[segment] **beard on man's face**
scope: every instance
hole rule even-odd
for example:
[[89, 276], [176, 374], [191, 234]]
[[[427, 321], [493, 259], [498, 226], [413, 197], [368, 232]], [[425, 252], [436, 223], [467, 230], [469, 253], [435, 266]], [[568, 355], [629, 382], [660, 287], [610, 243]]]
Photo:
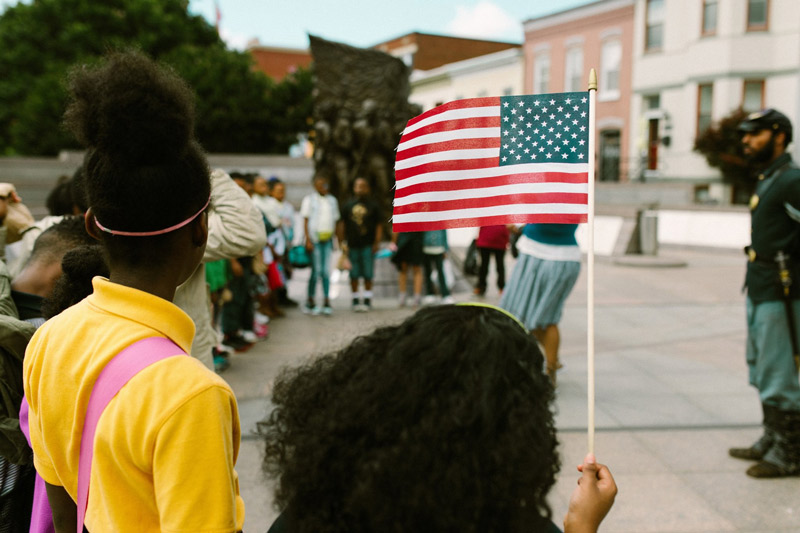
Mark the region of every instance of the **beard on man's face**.
[[771, 159], [773, 155], [775, 142], [774, 135], [772, 135], [767, 143], [757, 151], [749, 152], [745, 151], [745, 158], [752, 164], [759, 166], [768, 163]]

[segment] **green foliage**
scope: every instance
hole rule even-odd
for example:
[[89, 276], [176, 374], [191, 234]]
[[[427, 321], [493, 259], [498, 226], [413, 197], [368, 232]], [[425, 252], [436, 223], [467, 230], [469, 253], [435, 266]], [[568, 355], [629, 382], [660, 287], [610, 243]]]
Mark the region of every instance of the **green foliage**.
[[307, 130], [305, 118], [311, 114], [310, 75], [299, 76], [301, 82], [290, 80], [277, 84], [252, 68], [250, 54], [226, 49], [214, 28], [201, 17], [188, 14], [186, 0], [34, 0], [29, 4], [20, 4], [8, 8], [0, 17], [0, 154], [53, 155], [64, 148], [77, 148], [76, 142], [60, 126], [66, 100], [65, 83], [69, 70], [76, 64], [95, 63], [108, 50], [136, 48], [172, 66], [195, 90], [197, 97], [197, 137], [206, 150], [213, 152], [285, 152], [298, 133]]
[[737, 128], [747, 115], [740, 107], [718, 122], [707, 129], [695, 139], [694, 150], [702, 154], [710, 166], [720, 169], [724, 182], [731, 184], [734, 191], [734, 203], [746, 203], [754, 191], [756, 171], [745, 159], [742, 151], [741, 136]]

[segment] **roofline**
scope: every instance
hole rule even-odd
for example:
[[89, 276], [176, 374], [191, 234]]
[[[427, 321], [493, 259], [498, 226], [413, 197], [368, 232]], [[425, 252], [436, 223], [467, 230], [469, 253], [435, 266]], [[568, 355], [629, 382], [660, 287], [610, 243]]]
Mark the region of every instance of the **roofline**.
[[561, 11], [554, 12], [543, 16], [528, 19], [522, 22], [524, 32], [553, 26], [574, 20], [634, 5], [636, 0], [597, 0], [597, 1]]
[[262, 50], [269, 51], [288, 52], [293, 53], [310, 55], [310, 48], [301, 49], [303, 48], [293, 48], [278, 46], [262, 45], [264, 44], [258, 44], [246, 48], [247, 51]]
[[490, 53], [447, 64], [428, 70], [414, 70], [411, 75], [410, 80], [412, 84], [432, 80], [444, 76], [456, 75], [482, 69], [488, 66], [513, 64], [516, 61], [521, 61], [524, 51], [520, 48], [511, 48], [509, 49]]
[[504, 41], [481, 39], [433, 33], [425, 32], [413, 31], [379, 42], [369, 47], [371, 48], [375, 48], [381, 45], [410, 36], [415, 35], [447, 38], [477, 42], [512, 45], [521, 47], [523, 43], [519, 43], [511, 41]]

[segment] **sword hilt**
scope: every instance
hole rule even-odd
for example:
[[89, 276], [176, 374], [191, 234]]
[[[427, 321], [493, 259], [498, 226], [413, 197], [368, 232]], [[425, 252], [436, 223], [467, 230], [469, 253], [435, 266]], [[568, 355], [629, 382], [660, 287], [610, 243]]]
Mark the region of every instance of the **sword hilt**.
[[785, 295], [789, 295], [790, 288], [792, 283], [790, 272], [788, 267], [789, 255], [781, 250], [775, 255], [775, 260], [778, 265], [781, 284], [783, 287]]

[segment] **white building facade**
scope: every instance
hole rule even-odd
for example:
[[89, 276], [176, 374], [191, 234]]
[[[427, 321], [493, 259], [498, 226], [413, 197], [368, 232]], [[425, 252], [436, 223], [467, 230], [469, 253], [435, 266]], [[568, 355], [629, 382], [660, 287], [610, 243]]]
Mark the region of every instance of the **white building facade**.
[[421, 105], [425, 111], [448, 101], [466, 98], [522, 94], [523, 86], [523, 53], [521, 47], [518, 47], [448, 64], [427, 71], [415, 70], [410, 77], [411, 89], [410, 102]]
[[[800, 0], [636, 0], [634, 19], [633, 96], [631, 103], [631, 123], [635, 131], [630, 140], [630, 154], [638, 154], [639, 164], [635, 179], [651, 180], [680, 179], [696, 182], [699, 195], [710, 194], [712, 199], [727, 204], [727, 188], [720, 185], [719, 171], [709, 167], [702, 155], [693, 151], [695, 137], [707, 127], [741, 106], [749, 112], [772, 106], [787, 115], [797, 128], [800, 124]], [[800, 143], [796, 143], [792, 149], [796, 161], [800, 153]]]

